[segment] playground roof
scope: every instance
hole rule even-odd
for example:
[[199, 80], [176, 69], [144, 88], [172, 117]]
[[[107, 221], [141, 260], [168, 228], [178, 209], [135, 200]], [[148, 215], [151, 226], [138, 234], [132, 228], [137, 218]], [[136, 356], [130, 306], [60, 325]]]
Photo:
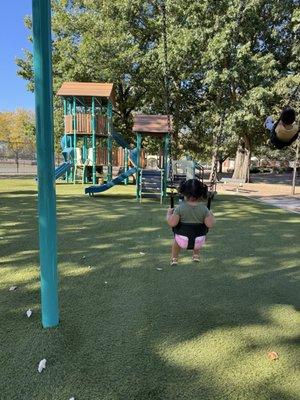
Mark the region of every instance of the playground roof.
[[114, 103], [114, 91], [112, 83], [105, 83], [83, 82], [64, 82], [60, 88], [57, 93], [58, 96], [67, 96], [86, 97], [90, 99], [92, 96], [110, 99]]
[[169, 132], [168, 123], [168, 116], [166, 115], [135, 115], [137, 116], [134, 116], [133, 132], [152, 134], [156, 135], [161, 134], [167, 133]]

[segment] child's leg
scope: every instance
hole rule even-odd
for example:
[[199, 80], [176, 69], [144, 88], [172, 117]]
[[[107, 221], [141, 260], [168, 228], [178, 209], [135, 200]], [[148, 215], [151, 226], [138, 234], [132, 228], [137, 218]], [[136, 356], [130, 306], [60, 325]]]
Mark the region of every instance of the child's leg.
[[193, 255], [192, 257], [193, 261], [198, 261], [200, 258], [200, 249], [194, 249], [193, 251]]
[[206, 236], [200, 236], [195, 239], [195, 243], [193, 251], [193, 255], [192, 257], [193, 261], [194, 261], [198, 262], [200, 259], [199, 254], [200, 256], [200, 250], [203, 246], [206, 240]]
[[277, 149], [281, 149], [287, 146], [286, 145], [286, 144], [278, 139], [276, 135], [276, 130], [277, 123], [274, 122], [272, 117], [270, 115], [266, 120], [264, 125], [266, 129], [268, 129], [270, 132], [270, 141]]
[[173, 264], [177, 263], [178, 257], [179, 256], [180, 248], [175, 239], [175, 237], [172, 244], [172, 258], [171, 265], [173, 262]]
[[287, 143], [281, 141], [277, 138], [275, 128], [273, 128], [270, 132], [270, 142], [274, 145], [276, 149], [282, 149], [288, 145]]

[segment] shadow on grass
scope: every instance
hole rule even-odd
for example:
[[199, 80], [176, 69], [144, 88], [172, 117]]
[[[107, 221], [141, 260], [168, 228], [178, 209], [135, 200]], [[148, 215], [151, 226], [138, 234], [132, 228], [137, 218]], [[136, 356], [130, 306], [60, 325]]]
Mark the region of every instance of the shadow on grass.
[[[200, 265], [191, 264], [186, 253], [182, 255], [180, 264], [172, 269], [167, 265], [171, 234], [165, 223], [165, 209], [150, 200], [140, 204], [135, 201], [113, 196], [98, 197], [95, 202], [84, 196], [58, 196], [58, 238], [60, 277], [61, 326], [53, 330], [42, 330], [39, 321], [39, 308], [36, 205], [35, 197], [25, 194], [16, 200], [8, 196], [1, 196], [4, 234], [4, 244], [1, 248], [1, 267], [7, 286], [2, 283], [0, 296], [3, 307], [1, 340], [5, 345], [1, 357], [5, 366], [0, 372], [4, 383], [3, 398], [20, 399], [37, 399], [46, 398], [60, 400], [74, 396], [79, 399], [134, 399], [138, 400], [205, 399], [295, 399], [290, 383], [296, 355], [290, 354], [289, 362], [279, 370], [265, 359], [265, 352], [276, 345], [285, 349], [294, 348], [295, 335], [294, 312], [299, 306], [299, 295], [297, 279], [298, 261], [297, 244], [299, 235], [296, 216], [237, 197], [218, 196], [213, 205], [218, 221], [217, 226], [210, 232]], [[48, 360], [48, 368], [42, 376], [28, 371], [35, 371], [37, 362], [45, 356]], [[24, 319], [24, 312], [31, 307], [35, 310], [32, 320]], [[8, 292], [9, 284], [19, 284], [17, 292]], [[285, 325], [287, 336], [282, 332]]]

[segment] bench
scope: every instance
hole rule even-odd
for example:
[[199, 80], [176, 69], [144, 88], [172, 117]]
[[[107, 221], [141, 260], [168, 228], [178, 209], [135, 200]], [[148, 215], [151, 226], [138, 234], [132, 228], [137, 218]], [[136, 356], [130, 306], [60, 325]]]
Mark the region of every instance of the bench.
[[220, 181], [220, 182], [225, 184], [229, 183], [235, 185], [235, 191], [238, 192], [239, 192], [239, 189], [242, 188], [245, 183], [245, 180], [243, 179], [224, 178], [223, 178]]

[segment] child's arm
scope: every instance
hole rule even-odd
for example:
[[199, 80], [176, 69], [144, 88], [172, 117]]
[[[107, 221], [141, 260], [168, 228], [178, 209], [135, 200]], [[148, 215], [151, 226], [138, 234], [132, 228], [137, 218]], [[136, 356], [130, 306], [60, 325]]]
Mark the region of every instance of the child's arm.
[[174, 209], [169, 208], [167, 211], [167, 222], [170, 227], [174, 227], [179, 223], [180, 217], [179, 215], [173, 213], [174, 211]]
[[211, 211], [210, 211], [208, 215], [204, 220], [205, 225], [209, 228], [212, 228], [215, 224], [215, 218]]

